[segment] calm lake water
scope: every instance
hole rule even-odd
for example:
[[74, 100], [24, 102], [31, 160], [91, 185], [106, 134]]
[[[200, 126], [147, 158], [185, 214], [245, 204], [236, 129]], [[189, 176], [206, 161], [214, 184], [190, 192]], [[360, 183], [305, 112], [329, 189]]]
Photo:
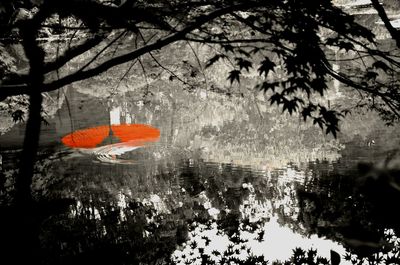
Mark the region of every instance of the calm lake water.
[[[386, 257], [397, 254], [398, 244], [389, 235], [398, 234], [400, 223], [395, 214], [393, 205], [400, 196], [397, 149], [400, 143], [399, 127], [386, 127], [372, 113], [351, 115], [342, 125], [342, 132], [337, 139], [327, 136], [316, 127], [280, 113], [278, 109], [266, 105], [258, 95], [248, 99], [205, 91], [183, 92], [172, 89], [156, 89], [146, 96], [131, 92], [109, 95], [90, 94], [83, 87], [77, 91], [69, 89], [64, 96], [51, 95], [57, 110], [48, 117], [49, 126], [43, 125], [37, 171], [33, 185], [36, 200], [51, 201], [70, 199], [65, 207], [49, 213], [40, 225], [40, 241], [44, 264], [139, 264], [159, 264], [173, 261], [180, 264], [200, 264], [205, 255], [220, 263], [222, 256], [244, 259], [251, 254], [257, 256], [264, 255], [265, 259], [285, 261], [291, 257], [295, 248], [316, 249], [319, 256], [330, 258], [331, 249], [340, 254], [345, 264], [344, 254], [351, 253], [353, 259], [380, 253]], [[72, 132], [99, 126], [117, 126], [123, 124], [145, 124], [159, 129], [160, 137], [134, 146], [117, 144], [120, 139], [115, 135], [107, 136], [102, 142], [103, 148], [72, 148], [62, 144], [61, 139]], [[0, 142], [5, 189], [1, 193], [2, 203], [6, 204], [12, 185], [16, 159], [24, 134], [24, 124], [16, 124], [0, 137]]]

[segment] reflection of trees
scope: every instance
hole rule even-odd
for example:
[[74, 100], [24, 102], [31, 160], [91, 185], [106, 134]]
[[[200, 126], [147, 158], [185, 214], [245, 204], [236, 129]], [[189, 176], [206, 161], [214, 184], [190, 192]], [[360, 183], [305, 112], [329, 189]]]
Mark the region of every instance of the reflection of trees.
[[[74, 235], [73, 241], [83, 238], [86, 252], [101, 251], [96, 247], [105, 246], [112, 248], [123, 249], [128, 248], [128, 241], [154, 240], [142, 237], [143, 230], [162, 241], [162, 235], [170, 234], [167, 241], [174, 242], [174, 246], [179, 243], [185, 242], [185, 231], [192, 229], [187, 225], [195, 222], [205, 224], [209, 223], [211, 217], [208, 211], [210, 207], [215, 208], [220, 212], [217, 218], [218, 229], [233, 240], [238, 238], [239, 231], [259, 232], [268, 219], [251, 218], [251, 213], [247, 216], [243, 211], [243, 205], [252, 193], [253, 199], [249, 204], [258, 203], [268, 200], [277, 200], [270, 210], [264, 214], [268, 215], [280, 212], [282, 208], [282, 201], [287, 195], [281, 189], [287, 186], [278, 183], [279, 176], [283, 173], [273, 172], [271, 178], [264, 178], [257, 172], [227, 164], [212, 164], [199, 161], [185, 160], [181, 162], [163, 161], [157, 164], [151, 163], [138, 166], [132, 165], [118, 165], [111, 171], [109, 165], [98, 164], [90, 169], [85, 166], [90, 162], [90, 158], [75, 158], [64, 161], [53, 163], [53, 168], [46, 170], [46, 176], [50, 179], [59, 175], [68, 176], [62, 180], [58, 178], [57, 182], [47, 181], [43, 178], [44, 187], [37, 187], [46, 190], [46, 184], [51, 185], [51, 191], [39, 193], [44, 196], [64, 196], [76, 198], [81, 202], [82, 206], [74, 209], [75, 215], [71, 217], [66, 215], [52, 217], [50, 221], [51, 226], [44, 236], [44, 240], [71, 240], [68, 244], [72, 253], [78, 253], [77, 246], [71, 245], [73, 240], [67, 236]], [[151, 212], [151, 207], [144, 203], [151, 193], [160, 197], [162, 205], [162, 213]], [[116, 202], [121, 194], [127, 199], [127, 207], [123, 208]], [[51, 246], [56, 246], [49, 251], [61, 251], [61, 245], [47, 243]], [[152, 217], [159, 221], [150, 225], [143, 221]], [[85, 168], [84, 172], [76, 175], [76, 168]], [[247, 186], [252, 186], [251, 192]], [[154, 209], [158, 208], [153, 204]]]
[[398, 236], [400, 232], [400, 220], [395, 213], [394, 205], [400, 198], [400, 191], [397, 187], [396, 180], [400, 173], [398, 169], [379, 168], [368, 164], [360, 164], [356, 170], [356, 161], [350, 162], [341, 161], [337, 163], [329, 164], [323, 161], [318, 161], [309, 165], [311, 174], [302, 187], [298, 189], [298, 194], [300, 209], [299, 219], [309, 234], [316, 234], [330, 238], [341, 243], [355, 253], [362, 255], [369, 255], [374, 252], [388, 252], [391, 248], [385, 235], [387, 229], [392, 229]]
[[61, 259], [63, 264], [79, 264], [83, 263], [92, 264], [137, 264], [141, 263], [154, 264], [168, 258], [169, 254], [175, 249], [177, 241], [182, 241], [186, 234], [181, 231], [186, 229], [179, 221], [182, 216], [163, 216], [157, 213], [152, 207], [138, 202], [130, 201], [124, 209], [109, 200], [113, 198], [97, 198], [96, 200], [81, 202], [81, 207], [73, 206], [73, 215], [66, 213], [62, 215], [48, 219], [43, 227], [42, 242], [48, 264], [56, 264]]
[[219, 213], [217, 223], [219, 230], [229, 236], [234, 242], [239, 239], [240, 231], [259, 232], [272, 215], [277, 215], [279, 218], [279, 222], [286, 225], [297, 215], [297, 202], [295, 194], [295, 184], [294, 184], [281, 179], [287, 172], [283, 170], [279, 171], [274, 171], [267, 177], [264, 173], [250, 170], [249, 168], [243, 168], [230, 164], [225, 164], [203, 163], [198, 160], [197, 165], [188, 166], [186, 170], [182, 175], [184, 188], [190, 193], [196, 196], [203, 191], [213, 207], [219, 209]]
[[[280, 223], [288, 224], [297, 217], [297, 199], [294, 195], [296, 185], [294, 179], [290, 179], [289, 169], [297, 174], [302, 171], [293, 166], [280, 170], [255, 171], [250, 168], [239, 167], [232, 164], [207, 163], [196, 159], [187, 159], [186, 154], [168, 150], [163, 147], [156, 147], [155, 153], [162, 152], [169, 158], [154, 163], [153, 151], [139, 150], [134, 155], [141, 161], [152, 161], [139, 165], [121, 165], [113, 166], [101, 164], [92, 164], [90, 158], [83, 157], [60, 161], [52, 161], [51, 168], [42, 172], [44, 176], [40, 179], [45, 185], [34, 189], [44, 189], [43, 196], [58, 195], [77, 198], [83, 205], [74, 210], [76, 213], [73, 217], [66, 214], [54, 215], [43, 224], [42, 244], [44, 250], [49, 252], [47, 256], [54, 260], [59, 255], [65, 260], [71, 263], [91, 259], [100, 263], [106, 260], [105, 255], [122, 257], [117, 260], [124, 264], [125, 260], [132, 259], [142, 260], [168, 257], [149, 253], [152, 244], [166, 253], [171, 253], [176, 245], [187, 241], [187, 233], [192, 230], [191, 223], [209, 224], [211, 217], [205, 204], [208, 199], [211, 206], [219, 210], [219, 214], [215, 221], [218, 230], [229, 237], [232, 242], [239, 243], [241, 231], [249, 231], [262, 237], [262, 228], [268, 218], [262, 219], [252, 218], [252, 211], [261, 206], [268, 210], [261, 214], [265, 217], [277, 215]], [[316, 171], [307, 181], [324, 187], [328, 185], [334, 191], [337, 187], [329, 182], [333, 165], [329, 163], [322, 163], [309, 171]], [[150, 194], [157, 194], [165, 206], [162, 212], [153, 211], [158, 207], [144, 203]], [[120, 205], [115, 201], [120, 192], [128, 198], [126, 208]], [[243, 209], [247, 203], [250, 207], [248, 215]], [[291, 227], [297, 231], [301, 228], [293, 222]], [[138, 252], [123, 252], [130, 247]], [[142, 242], [143, 248], [136, 247], [137, 242]], [[271, 201], [271, 204], [263, 205], [264, 201]], [[74, 244], [75, 240], [80, 242], [81, 246]], [[50, 194], [47, 185], [52, 185]], [[54, 178], [58, 181], [45, 181]], [[166, 242], [173, 246], [165, 246]]]

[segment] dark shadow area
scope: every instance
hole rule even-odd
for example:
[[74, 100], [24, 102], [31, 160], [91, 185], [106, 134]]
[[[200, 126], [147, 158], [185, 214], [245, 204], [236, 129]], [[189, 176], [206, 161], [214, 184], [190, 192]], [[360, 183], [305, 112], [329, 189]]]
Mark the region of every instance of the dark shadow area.
[[400, 169], [392, 166], [399, 161], [398, 151], [393, 151], [392, 154], [387, 155], [387, 159], [381, 163], [358, 163], [354, 161], [346, 163], [346, 157], [328, 167], [326, 162], [320, 161], [309, 164], [311, 175], [304, 185], [298, 189], [298, 195], [300, 210], [299, 220], [305, 227], [308, 234], [316, 234], [327, 237], [344, 245], [349, 252], [356, 256], [348, 255], [349, 261], [353, 256], [353, 261], [364, 260], [372, 262], [379, 259], [387, 264], [396, 259], [398, 263], [399, 247], [397, 237], [400, 233], [400, 219], [398, 213], [397, 205], [400, 200]]

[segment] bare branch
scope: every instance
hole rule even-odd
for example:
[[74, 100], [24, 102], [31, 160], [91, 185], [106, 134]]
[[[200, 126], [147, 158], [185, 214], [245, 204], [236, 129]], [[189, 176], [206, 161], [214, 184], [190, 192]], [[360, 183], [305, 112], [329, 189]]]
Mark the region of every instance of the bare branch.
[[150, 87], [149, 82], [147, 76], [147, 74], [144, 66], [141, 60], [140, 61], [140, 57], [139, 56], [138, 61], [142, 69], [143, 75], [145, 79], [146, 85], [146, 90], [148, 94], [149, 91], [149, 85]]
[[92, 38], [87, 40], [83, 43], [79, 45], [64, 52], [64, 54], [60, 55], [55, 61], [46, 63], [44, 67], [45, 74], [54, 70], [58, 69], [71, 60], [89, 50], [100, 43], [100, 42], [104, 40], [105, 36], [102, 34], [99, 35], [96, 35]]
[[127, 31], [125, 30], [121, 33], [115, 38], [111, 41], [103, 48], [88, 62], [75, 73], [77, 73], [81, 72], [85, 69], [91, 64], [106, 50], [110, 47], [117, 41], [126, 34]]
[[196, 59], [196, 60], [198, 64], [202, 74], [204, 78], [205, 83], [205, 87], [207, 90], [208, 86], [208, 82], [207, 77], [205, 73], [204, 68], [201, 62], [199, 57], [194, 49], [194, 47], [189, 43], [191, 42], [187, 42], [187, 43]]
[[151, 52], [149, 54], [159, 67], [160, 67], [164, 70], [168, 72], [173, 76], [179, 80], [181, 82], [186, 85], [190, 85], [189, 84], [178, 76], [171, 70], [164, 66], [155, 58]]

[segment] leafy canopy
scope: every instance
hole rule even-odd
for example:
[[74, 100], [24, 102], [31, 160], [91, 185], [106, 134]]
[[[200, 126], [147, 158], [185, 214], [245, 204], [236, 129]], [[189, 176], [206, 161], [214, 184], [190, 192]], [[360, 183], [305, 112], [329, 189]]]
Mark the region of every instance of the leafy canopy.
[[[353, 107], [366, 107], [377, 111], [389, 124], [399, 120], [400, 100], [398, 77], [400, 63], [398, 55], [398, 32], [387, 21], [386, 9], [390, 7], [374, 0], [373, 5], [388, 32], [389, 43], [377, 39], [368, 24], [360, 25], [355, 15], [348, 14], [328, 0], [311, 1], [305, 0], [240, 0], [230, 1], [184, 0], [176, 1], [153, 0], [149, 1], [119, 0], [104, 1], [64, 0], [57, 1], [45, 0], [18, 0], [0, 4], [1, 49], [21, 44], [26, 54], [36, 45], [44, 53], [43, 60], [38, 60], [44, 80], [39, 92], [52, 91], [77, 81], [88, 79], [126, 62], [138, 62], [143, 55], [149, 55], [154, 58], [153, 53], [178, 41], [195, 42], [210, 45], [217, 51], [204, 63], [205, 68], [214, 67], [219, 60], [228, 61], [233, 68], [227, 73], [228, 83], [241, 85], [242, 76], [256, 70], [259, 81], [255, 88], [265, 92], [269, 97], [270, 103], [282, 107], [282, 111], [292, 114], [298, 112], [305, 121], [310, 119], [327, 132], [336, 136], [340, 119], [350, 112], [351, 108], [332, 109], [316, 97], [325, 96], [333, 78], [358, 93], [358, 100]], [[0, 98], [17, 95], [34, 93], [30, 89], [30, 76], [20, 69], [27, 67], [32, 71], [32, 65], [19, 65], [18, 70], [12, 69], [12, 63], [24, 56], [20, 53], [1, 57], [0, 71], [5, 74], [0, 87]], [[35, 42], [28, 42], [28, 32], [34, 32]]]

